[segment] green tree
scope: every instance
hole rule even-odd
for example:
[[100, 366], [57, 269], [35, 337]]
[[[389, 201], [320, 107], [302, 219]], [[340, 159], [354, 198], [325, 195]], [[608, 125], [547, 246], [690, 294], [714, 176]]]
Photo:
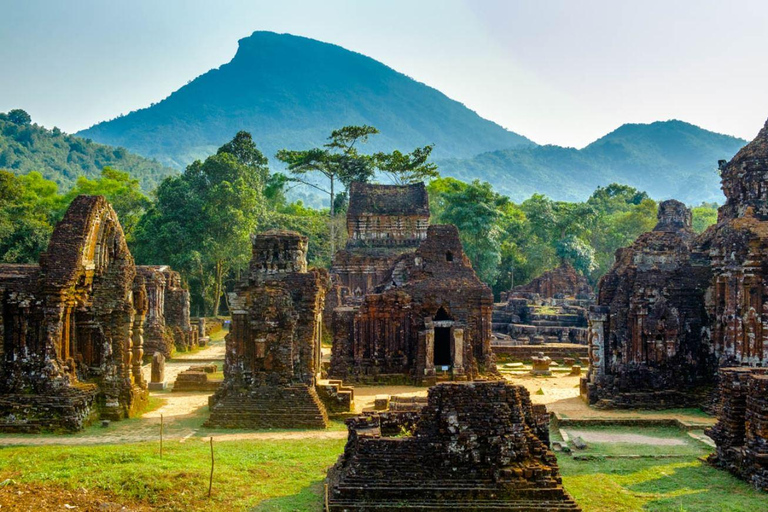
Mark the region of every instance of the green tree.
[[692, 229], [697, 233], [701, 233], [708, 227], [716, 223], [717, 221], [717, 205], [713, 203], [702, 203], [701, 205], [692, 208]]
[[411, 153], [404, 154], [397, 150], [390, 153], [377, 153], [373, 156], [376, 168], [391, 179], [393, 183], [399, 185], [412, 184], [437, 178], [440, 176], [436, 164], [428, 161], [433, 149], [432, 145], [414, 149]]
[[[331, 233], [331, 247], [335, 248], [335, 234], [336, 192], [337, 181], [346, 190], [353, 181], [367, 182], [374, 175], [373, 160], [370, 156], [360, 154], [357, 148], [359, 144], [367, 142], [369, 136], [379, 133], [375, 127], [365, 125], [361, 126], [346, 126], [331, 133], [326, 144], [321, 148], [314, 148], [306, 150], [280, 150], [275, 157], [286, 164], [293, 180], [313, 188], [328, 195]], [[327, 184], [319, 184], [307, 176], [319, 173], [327, 180]]]
[[166, 178], [156, 192], [157, 201], [141, 219], [135, 229], [135, 255], [138, 261], [149, 263], [168, 263], [184, 273], [207, 312], [217, 316], [228, 277], [236, 277], [246, 267], [250, 257], [250, 235], [260, 227], [266, 217], [265, 200], [263, 194], [267, 172], [267, 160], [252, 145], [250, 138], [239, 135], [203, 162], [195, 161], [179, 176]]
[[495, 193], [490, 184], [476, 180], [469, 184], [450, 179], [444, 180], [440, 179], [433, 181], [429, 188], [431, 198], [437, 195], [437, 215], [432, 215], [436, 223], [455, 224], [458, 228], [465, 251], [480, 279], [490, 285], [494, 284], [499, 274], [499, 265], [501, 261], [501, 222], [503, 215], [503, 209], [509, 202], [508, 198]]
[[[65, 204], [68, 205], [76, 197], [81, 194], [105, 196], [112, 206], [117, 214], [129, 245], [133, 240], [133, 232], [140, 219], [151, 204], [150, 199], [142, 193], [138, 179], [131, 178], [129, 174], [106, 166], [98, 179], [91, 180], [83, 176], [79, 177], [75, 186], [64, 197]], [[63, 215], [65, 209], [62, 209], [59, 218]]]
[[50, 219], [50, 210], [42, 203], [34, 190], [28, 189], [25, 180], [6, 171], [0, 169], [0, 263], [36, 263], [47, 246], [53, 228]]
[[25, 111], [21, 109], [15, 109], [9, 111], [7, 115], [9, 121], [17, 125], [27, 125], [31, 124], [31, 116]]

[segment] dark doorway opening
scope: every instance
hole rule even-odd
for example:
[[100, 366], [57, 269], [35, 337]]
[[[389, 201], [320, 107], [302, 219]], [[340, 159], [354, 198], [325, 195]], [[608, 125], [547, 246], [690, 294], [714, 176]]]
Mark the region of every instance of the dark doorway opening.
[[450, 327], [435, 327], [434, 346], [434, 364], [436, 367], [443, 366], [452, 366], [451, 347], [451, 342]]
[[441, 306], [435, 315], [433, 319], [435, 321], [440, 321], [453, 320], [453, 319], [447, 312], [444, 307]]

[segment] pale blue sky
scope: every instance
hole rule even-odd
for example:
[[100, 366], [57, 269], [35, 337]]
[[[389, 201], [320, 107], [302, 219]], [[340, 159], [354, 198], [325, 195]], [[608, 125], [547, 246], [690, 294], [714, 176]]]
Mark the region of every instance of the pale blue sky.
[[768, 1], [653, 0], [635, 1], [598, 0], [524, 1], [505, 0], [269, 1], [134, 0], [122, 2], [98, 0], [0, 0], [0, 112], [19, 107], [28, 110], [37, 123], [71, 132], [158, 101], [197, 76], [232, 59], [239, 39], [257, 30], [286, 32], [331, 42], [372, 57], [459, 100], [483, 116], [541, 143], [581, 146], [627, 122], [645, 122], [678, 118], [713, 130], [752, 139], [768, 116]]

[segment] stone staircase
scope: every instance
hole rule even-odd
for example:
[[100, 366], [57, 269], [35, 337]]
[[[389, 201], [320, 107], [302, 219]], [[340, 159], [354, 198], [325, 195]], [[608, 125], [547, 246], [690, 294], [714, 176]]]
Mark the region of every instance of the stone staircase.
[[230, 390], [221, 397], [214, 395], [209, 400], [211, 416], [204, 426], [218, 428], [246, 428], [250, 429], [291, 428], [326, 428], [328, 421], [326, 409], [314, 388], [304, 385], [278, 386], [263, 385], [254, 388], [237, 391]]
[[342, 414], [354, 412], [354, 387], [350, 386], [345, 386], [341, 380], [321, 380], [316, 386], [317, 391], [320, 398], [325, 405], [328, 413], [332, 415], [335, 414]]

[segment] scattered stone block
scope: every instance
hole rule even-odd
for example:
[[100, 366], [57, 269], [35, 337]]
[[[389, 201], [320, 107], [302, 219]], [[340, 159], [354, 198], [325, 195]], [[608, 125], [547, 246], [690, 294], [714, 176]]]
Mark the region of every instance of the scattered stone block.
[[389, 410], [390, 400], [390, 395], [376, 395], [374, 402], [374, 410], [379, 411]]
[[571, 444], [576, 448], [580, 450], [586, 449], [587, 448], [587, 444], [580, 436], [576, 436], [571, 440]]

